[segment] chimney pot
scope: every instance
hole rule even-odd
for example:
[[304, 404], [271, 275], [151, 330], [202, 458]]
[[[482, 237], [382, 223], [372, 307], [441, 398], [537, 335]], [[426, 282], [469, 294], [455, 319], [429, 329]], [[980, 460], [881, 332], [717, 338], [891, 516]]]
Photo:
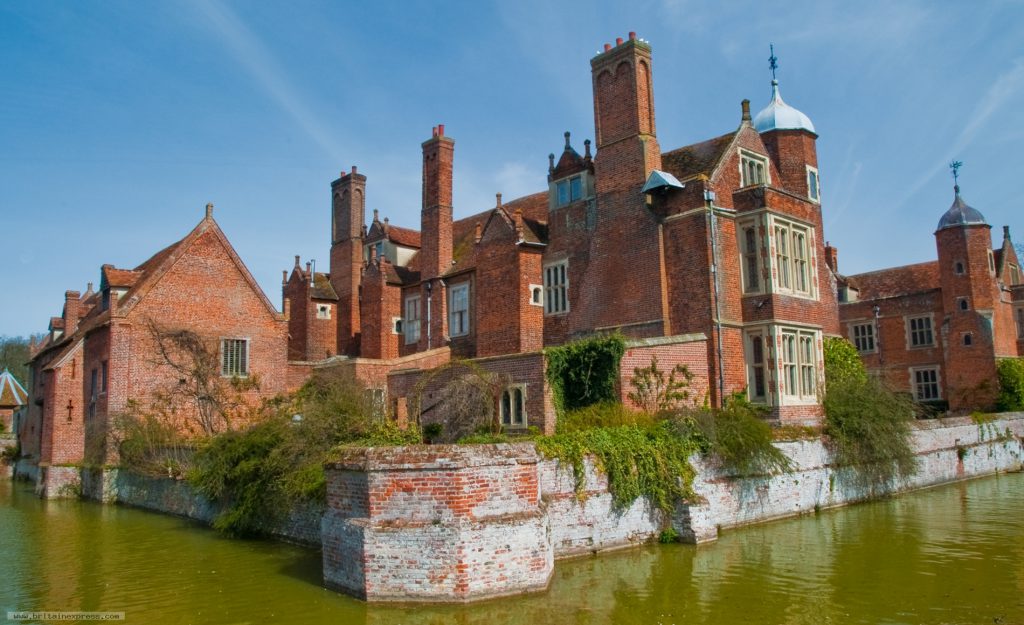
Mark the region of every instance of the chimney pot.
[[445, 128], [444, 124], [439, 124], [438, 127], [438, 135], [443, 137]]
[[297, 268], [300, 267], [300, 255], [295, 255], [295, 265], [293, 265]]
[[305, 268], [306, 275], [307, 274], [309, 274], [311, 270], [311, 262], [307, 261]]
[[750, 104], [749, 99], [743, 99], [741, 103], [742, 116], [742, 120], [747, 121], [751, 121]]
[[378, 223], [379, 219], [379, 210], [377, 209], [373, 209], [373, 221]]
[[432, 129], [432, 135], [433, 137], [437, 137], [438, 135], [438, 130], [437, 126], [434, 126]]
[[502, 205], [502, 193], [498, 192], [497, 194], [496, 192], [496, 207], [501, 207]]
[[610, 51], [612, 47], [611, 44], [605, 43], [604, 46], [604, 50], [605, 52]]
[[212, 218], [213, 210], [214, 207], [213, 203], [207, 203], [205, 209], [205, 215], [207, 219]]
[[1003, 226], [1003, 231], [1004, 239], [1010, 240], [1009, 239], [1011, 238], [1010, 233], [1010, 228], [1007, 224]]
[[621, 37], [617, 37], [619, 38], [616, 38], [616, 46], [622, 45], [623, 44], [623, 40]]
[[631, 40], [635, 40], [637, 38], [636, 36], [636, 32], [632, 31], [631, 30], [628, 34], [628, 38]]
[[357, 172], [357, 166], [355, 165], [353, 165], [351, 169], [351, 172], [354, 176]]
[[583, 155], [587, 158], [591, 158], [591, 142], [588, 138], [584, 142], [585, 151], [585, 155]]

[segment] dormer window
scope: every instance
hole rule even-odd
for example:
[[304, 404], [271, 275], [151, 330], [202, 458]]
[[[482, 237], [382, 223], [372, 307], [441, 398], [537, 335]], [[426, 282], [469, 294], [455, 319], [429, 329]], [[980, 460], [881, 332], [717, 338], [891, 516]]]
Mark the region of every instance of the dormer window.
[[582, 198], [582, 178], [579, 174], [566, 179], [561, 180], [556, 183], [557, 206], [563, 206]]
[[766, 157], [746, 151], [740, 151], [741, 187], [745, 187], [753, 185], [767, 184], [769, 182], [768, 173], [768, 162]]

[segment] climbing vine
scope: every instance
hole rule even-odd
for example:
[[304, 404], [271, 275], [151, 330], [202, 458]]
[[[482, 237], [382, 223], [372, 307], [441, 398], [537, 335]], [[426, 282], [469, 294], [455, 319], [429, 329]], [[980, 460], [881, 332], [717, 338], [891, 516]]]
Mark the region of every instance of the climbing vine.
[[565, 411], [580, 408], [604, 401], [617, 401], [617, 387], [620, 361], [625, 352], [625, 340], [619, 333], [570, 342], [562, 346], [545, 349], [547, 379], [553, 391], [556, 408], [560, 414]]
[[636, 425], [587, 429], [536, 439], [536, 447], [540, 453], [572, 467], [577, 495], [582, 496], [585, 490], [585, 457], [590, 454], [596, 459], [599, 469], [607, 475], [609, 488], [617, 508], [626, 508], [639, 497], [645, 497], [664, 512], [671, 512], [677, 501], [694, 498], [692, 487], [695, 472], [688, 459], [700, 447], [694, 438], [681, 435], [670, 421], [663, 421], [651, 426]]

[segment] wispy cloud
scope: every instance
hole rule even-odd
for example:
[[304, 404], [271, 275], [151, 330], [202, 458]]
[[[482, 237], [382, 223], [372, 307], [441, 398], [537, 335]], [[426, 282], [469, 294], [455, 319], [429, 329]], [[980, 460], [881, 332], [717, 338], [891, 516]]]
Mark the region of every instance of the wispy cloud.
[[901, 199], [893, 208], [900, 208], [925, 186], [946, 168], [950, 160], [960, 155], [970, 147], [980, 132], [989, 125], [996, 113], [1009, 103], [1024, 90], [1024, 58], [1014, 59], [1012, 67], [998, 76], [979, 99], [967, 119], [969, 120], [942, 158], [936, 160], [911, 184], [907, 187]]
[[234, 59], [255, 81], [263, 91], [285, 111], [305, 134], [336, 162], [342, 162], [340, 150], [330, 138], [332, 134], [323, 122], [297, 97], [298, 89], [286, 78], [286, 73], [271, 53], [258, 38], [228, 6], [216, 0], [203, 0], [191, 3], [194, 9], [203, 15]]

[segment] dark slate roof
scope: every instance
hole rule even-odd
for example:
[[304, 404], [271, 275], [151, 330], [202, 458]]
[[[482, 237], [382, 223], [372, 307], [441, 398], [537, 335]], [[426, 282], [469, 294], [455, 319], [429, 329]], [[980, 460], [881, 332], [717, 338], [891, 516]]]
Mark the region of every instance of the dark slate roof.
[[732, 132], [713, 139], [683, 147], [662, 154], [662, 169], [672, 174], [681, 181], [703, 174], [709, 177], [722, 158], [737, 133]]
[[952, 227], [958, 227], [970, 225], [987, 225], [984, 217], [980, 212], [967, 204], [961, 197], [958, 185], [955, 189], [955, 197], [952, 205], [942, 217], [938, 223], [937, 230], [940, 230]]
[[845, 277], [848, 286], [857, 290], [860, 300], [883, 298], [930, 291], [940, 288], [939, 268], [937, 260], [921, 263], [891, 268]]
[[24, 405], [27, 401], [27, 393], [24, 388], [12, 374], [5, 368], [0, 375], [0, 407], [8, 408]]

